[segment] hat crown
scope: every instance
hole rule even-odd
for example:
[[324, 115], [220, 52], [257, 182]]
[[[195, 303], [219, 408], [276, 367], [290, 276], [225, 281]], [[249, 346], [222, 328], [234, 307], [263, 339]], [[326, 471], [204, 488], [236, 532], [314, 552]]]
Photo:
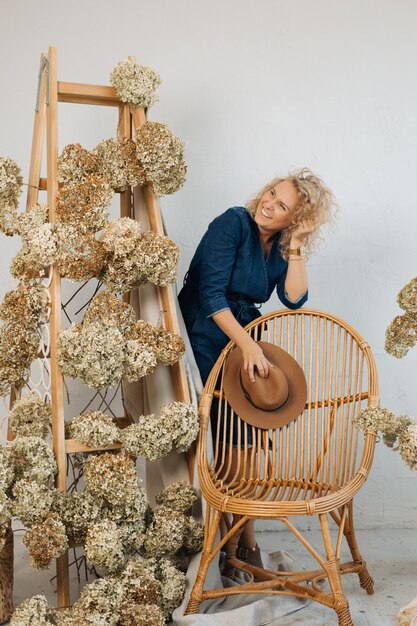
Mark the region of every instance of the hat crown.
[[289, 387], [287, 377], [281, 368], [275, 366], [269, 368], [269, 373], [267, 377], [261, 377], [255, 373], [255, 382], [251, 381], [246, 370], [242, 367], [240, 373], [240, 383], [244, 394], [247, 400], [255, 407], [267, 411], [274, 411], [282, 407], [288, 399], [289, 393]]

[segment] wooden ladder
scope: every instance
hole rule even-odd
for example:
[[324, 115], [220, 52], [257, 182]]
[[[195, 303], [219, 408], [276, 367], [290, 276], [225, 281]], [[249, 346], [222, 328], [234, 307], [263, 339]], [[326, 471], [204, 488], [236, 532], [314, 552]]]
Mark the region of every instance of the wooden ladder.
[[[26, 207], [27, 211], [38, 202], [39, 190], [46, 190], [50, 223], [56, 223], [56, 198], [58, 190], [57, 171], [58, 147], [58, 102], [115, 107], [119, 109], [118, 137], [132, 137], [132, 127], [136, 129], [147, 121], [145, 110], [139, 108], [131, 111], [129, 105], [121, 102], [113, 87], [57, 81], [57, 55], [55, 47], [50, 47], [47, 54], [41, 54], [37, 104], [35, 115]], [[101, 449], [120, 448], [120, 444], [106, 447], [94, 448], [79, 443], [72, 439], [65, 439], [64, 424], [64, 393], [63, 379], [57, 363], [57, 338], [61, 328], [61, 277], [57, 269], [53, 266], [50, 287], [51, 308], [50, 325], [50, 356], [53, 447], [58, 468], [56, 487], [66, 492], [66, 470], [68, 453]], [[173, 333], [179, 334], [179, 328], [173, 289], [171, 285], [157, 288], [160, 307], [164, 312], [165, 328]], [[70, 605], [68, 558], [67, 552], [57, 560], [57, 607], [66, 607]], [[150, 229], [156, 233], [165, 234], [158, 200], [146, 185], [143, 190]], [[190, 403], [190, 394], [187, 381], [184, 363], [182, 359], [171, 367], [176, 399], [183, 402]], [[129, 189], [120, 193], [120, 217], [132, 217], [132, 195]], [[46, 125], [46, 155], [47, 175], [45, 179], [40, 176], [45, 129]], [[192, 476], [194, 458], [191, 452], [188, 457], [190, 477]], [[12, 388], [11, 404], [17, 396]], [[14, 437], [9, 425], [9, 440]], [[129, 57], [130, 61], [135, 61], [135, 57]], [[120, 424], [126, 418], [121, 417]]]

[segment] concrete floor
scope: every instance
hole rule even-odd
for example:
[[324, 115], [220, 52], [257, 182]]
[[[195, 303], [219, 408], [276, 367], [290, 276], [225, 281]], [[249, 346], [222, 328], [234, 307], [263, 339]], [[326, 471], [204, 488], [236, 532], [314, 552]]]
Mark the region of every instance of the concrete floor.
[[[368, 568], [375, 581], [375, 594], [369, 597], [359, 586], [357, 574], [345, 575], [342, 580], [350, 605], [352, 617], [355, 626], [393, 626], [399, 609], [410, 602], [417, 594], [417, 530], [384, 529], [384, 530], [363, 530], [357, 532], [359, 546], [368, 564]], [[21, 544], [19, 531], [15, 535], [15, 605], [26, 598], [39, 593], [46, 595], [51, 604], [55, 604], [54, 584], [49, 581], [54, 575], [54, 569], [41, 572], [30, 567], [26, 548]], [[304, 549], [293, 536], [286, 532], [260, 532], [257, 537], [263, 551], [270, 552], [283, 549], [295, 559], [294, 565], [299, 569], [314, 566], [312, 558], [305, 554]], [[273, 626], [337, 626], [336, 614], [331, 610], [316, 603], [309, 603], [304, 609], [273, 622]], [[322, 547], [320, 533], [313, 530], [306, 533], [308, 541], [321, 553]], [[71, 570], [72, 588], [72, 601], [74, 601], [84, 583], [78, 584], [74, 566]]]

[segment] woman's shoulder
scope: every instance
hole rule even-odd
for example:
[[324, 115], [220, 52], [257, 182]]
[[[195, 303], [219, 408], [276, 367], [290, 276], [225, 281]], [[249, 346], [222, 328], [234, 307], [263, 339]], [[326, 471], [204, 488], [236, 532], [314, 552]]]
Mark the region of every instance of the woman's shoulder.
[[218, 216], [213, 220], [212, 224], [216, 224], [216, 226], [228, 227], [233, 228], [233, 227], [238, 228], [247, 227], [252, 219], [249, 213], [245, 207], [240, 206], [236, 206], [228, 209]]

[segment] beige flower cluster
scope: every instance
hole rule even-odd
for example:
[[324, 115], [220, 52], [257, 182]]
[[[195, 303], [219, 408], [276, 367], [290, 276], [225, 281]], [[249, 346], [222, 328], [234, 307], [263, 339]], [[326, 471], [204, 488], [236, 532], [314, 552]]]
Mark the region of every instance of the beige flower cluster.
[[[138, 327], [133, 308], [126, 304], [109, 292], [102, 292], [92, 300], [86, 313], [83, 324], [74, 324], [60, 333], [58, 341], [58, 361], [63, 375], [81, 379], [86, 385], [97, 388], [116, 384], [123, 378], [133, 383], [153, 371], [158, 361], [168, 364], [176, 362], [182, 355], [185, 350], [183, 340], [179, 337], [150, 324]], [[142, 328], [146, 330], [144, 338], [141, 332]], [[151, 327], [153, 335], [148, 332]]]
[[38, 394], [34, 390], [31, 393], [16, 400], [10, 412], [9, 423], [14, 435], [46, 437], [50, 432], [51, 422], [52, 418], [51, 405], [42, 401]]
[[20, 169], [16, 163], [10, 158], [0, 156], [0, 230], [7, 235], [13, 235], [15, 231], [15, 223], [17, 215], [17, 209], [20, 195], [22, 190], [23, 180]]
[[171, 133], [167, 125], [156, 122], [147, 122], [136, 130], [136, 154], [145, 172], [146, 181], [152, 189], [153, 193], [157, 196], [172, 194], [181, 188], [185, 182], [187, 170], [184, 155], [184, 147], [181, 141]]
[[90, 176], [97, 173], [97, 158], [95, 154], [82, 147], [79, 143], [67, 144], [58, 159], [58, 182], [68, 185], [77, 185], [83, 182]]
[[68, 547], [68, 541], [64, 525], [58, 515], [52, 512], [48, 512], [34, 522], [23, 538], [23, 543], [28, 547], [32, 566], [38, 569], [45, 569], [49, 567], [52, 561], [62, 555]]
[[136, 156], [136, 145], [134, 141], [128, 138], [105, 139], [95, 147], [94, 152], [97, 158], [97, 172], [99, 176], [108, 181], [113, 190], [124, 191], [132, 186], [143, 185], [145, 182], [145, 176], [143, 168]]
[[401, 457], [411, 470], [412, 469], [417, 470], [417, 423], [415, 420], [409, 424], [400, 434], [399, 437], [399, 452]]
[[110, 445], [118, 439], [119, 429], [111, 418], [99, 411], [88, 411], [73, 418], [71, 422], [66, 423], [66, 433], [69, 438], [73, 438], [80, 442], [93, 447]]
[[90, 231], [94, 233], [100, 231], [106, 225], [109, 215], [109, 208], [113, 195], [113, 191], [108, 181], [103, 177], [92, 175], [77, 184], [68, 184], [61, 187], [58, 193], [56, 210], [57, 218], [59, 222], [71, 224], [83, 232]]
[[401, 289], [397, 297], [397, 301], [400, 307], [405, 310], [405, 314], [395, 317], [386, 330], [385, 351], [397, 358], [403, 358], [411, 348], [415, 346], [417, 342], [417, 277], [415, 277]]
[[153, 414], [140, 416], [137, 422], [123, 429], [120, 434], [120, 440], [127, 452], [135, 456], [142, 456], [149, 460], [158, 460], [163, 458], [174, 448], [179, 452], [183, 452], [188, 449], [197, 436], [199, 427], [198, 414], [194, 406], [187, 403], [175, 402], [164, 406], [159, 417]]
[[3, 323], [0, 327], [0, 395], [7, 395], [12, 385], [19, 387], [23, 384], [26, 377], [28, 368], [33, 360], [38, 356], [40, 343], [39, 321], [47, 319], [47, 311], [48, 297], [47, 292], [44, 288], [37, 285], [29, 285], [21, 284], [14, 290], [7, 293], [0, 307], [0, 313]]
[[100, 242], [104, 247], [107, 253], [107, 262], [101, 278], [109, 290], [118, 293], [124, 293], [149, 281], [159, 285], [166, 285], [175, 281], [177, 264], [179, 259], [179, 247], [167, 237], [151, 232], [142, 233], [138, 223], [130, 218], [120, 218], [108, 223], [100, 237]]
[[159, 74], [147, 66], [137, 64], [129, 60], [119, 62], [110, 75], [110, 80], [117, 94], [121, 101], [129, 104], [134, 108], [150, 108], [156, 100], [155, 90], [161, 82]]

